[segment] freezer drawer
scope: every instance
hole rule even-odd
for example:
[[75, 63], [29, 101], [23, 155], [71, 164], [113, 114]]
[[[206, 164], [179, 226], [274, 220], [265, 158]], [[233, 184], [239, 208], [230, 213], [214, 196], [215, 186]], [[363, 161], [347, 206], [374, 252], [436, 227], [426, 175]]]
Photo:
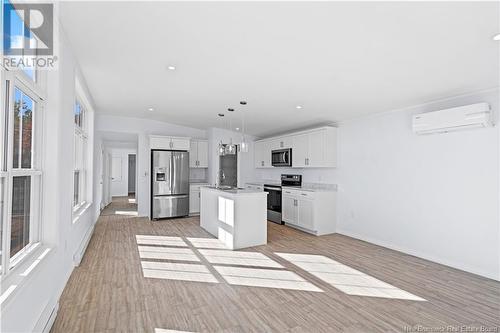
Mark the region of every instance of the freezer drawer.
[[153, 219], [174, 217], [187, 216], [189, 213], [189, 195], [178, 195], [176, 196], [153, 196], [153, 202], [152, 217]]

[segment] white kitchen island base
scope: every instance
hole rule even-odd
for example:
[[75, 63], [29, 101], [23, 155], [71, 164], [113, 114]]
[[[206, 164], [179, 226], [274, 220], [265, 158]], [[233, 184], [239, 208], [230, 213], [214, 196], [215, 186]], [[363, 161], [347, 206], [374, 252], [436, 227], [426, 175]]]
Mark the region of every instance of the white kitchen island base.
[[200, 226], [211, 234], [218, 238], [227, 248], [232, 250], [267, 244], [267, 192], [252, 190], [221, 190], [210, 187], [201, 187], [200, 196]]

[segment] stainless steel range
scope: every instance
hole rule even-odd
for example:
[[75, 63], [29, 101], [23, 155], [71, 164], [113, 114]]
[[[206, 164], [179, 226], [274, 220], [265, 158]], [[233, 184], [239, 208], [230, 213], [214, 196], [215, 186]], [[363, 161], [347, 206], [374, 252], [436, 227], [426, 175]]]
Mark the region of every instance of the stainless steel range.
[[267, 218], [268, 220], [276, 223], [283, 224], [282, 219], [282, 186], [295, 187], [300, 187], [302, 184], [302, 175], [281, 174], [281, 185], [275, 184], [264, 184], [264, 191], [268, 192], [267, 201]]

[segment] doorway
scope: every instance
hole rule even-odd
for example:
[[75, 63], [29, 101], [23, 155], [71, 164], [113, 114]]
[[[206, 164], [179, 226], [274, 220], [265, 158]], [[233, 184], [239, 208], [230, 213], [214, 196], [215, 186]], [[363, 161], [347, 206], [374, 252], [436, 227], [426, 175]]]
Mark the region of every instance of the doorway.
[[128, 193], [129, 197], [134, 197], [135, 199], [136, 187], [136, 154], [128, 154]]

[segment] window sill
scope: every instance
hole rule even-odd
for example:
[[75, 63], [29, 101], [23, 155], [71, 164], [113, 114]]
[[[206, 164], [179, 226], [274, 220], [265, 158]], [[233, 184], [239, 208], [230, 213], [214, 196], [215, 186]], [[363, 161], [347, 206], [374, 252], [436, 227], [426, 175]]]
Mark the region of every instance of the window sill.
[[47, 256], [53, 249], [46, 246], [42, 246], [39, 242], [36, 247], [29, 252], [24, 254], [22, 258], [18, 258], [18, 262], [9, 272], [6, 276], [2, 278], [1, 284], [0, 305], [3, 309], [13, 297], [22, 287], [25, 283], [33, 277], [41, 263], [47, 260]]
[[73, 218], [72, 223], [74, 224], [78, 222], [82, 215], [84, 215], [87, 210], [89, 209], [92, 204], [91, 202], [87, 203], [88, 202], [85, 202], [80, 205], [76, 207], [75, 208], [73, 211]]

